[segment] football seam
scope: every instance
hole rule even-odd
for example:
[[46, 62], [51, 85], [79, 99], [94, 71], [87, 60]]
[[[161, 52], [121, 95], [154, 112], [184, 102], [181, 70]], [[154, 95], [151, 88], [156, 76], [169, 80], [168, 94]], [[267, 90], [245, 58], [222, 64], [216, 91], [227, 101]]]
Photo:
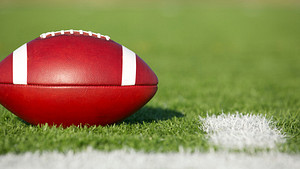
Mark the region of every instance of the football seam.
[[73, 85], [75, 84], [71, 85], [63, 84], [59, 85], [57, 84], [53, 85], [47, 84], [18, 84], [4, 83], [0, 83], [0, 85], [14, 86], [27, 87], [27, 86], [30, 87], [38, 86], [43, 87], [157, 87], [157, 84], [146, 84], [132, 85], [128, 85], [124, 86], [120, 85], [79, 85], [81, 84], [77, 85]]

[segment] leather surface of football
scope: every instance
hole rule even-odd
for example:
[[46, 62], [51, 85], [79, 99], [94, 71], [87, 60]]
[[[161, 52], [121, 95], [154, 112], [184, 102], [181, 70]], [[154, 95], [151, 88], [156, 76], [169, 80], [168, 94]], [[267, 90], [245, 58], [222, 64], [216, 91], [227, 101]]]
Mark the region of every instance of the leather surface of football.
[[144, 61], [132, 51], [112, 40], [107, 36], [79, 30], [66, 30], [64, 31], [52, 32], [44, 33], [39, 37], [21, 46], [0, 62], [0, 103], [10, 111], [25, 121], [34, 125], [41, 124], [70, 126], [71, 125], [105, 125], [114, 123], [120, 121], [134, 113], [148, 102], [153, 97], [157, 90], [158, 79], [156, 75]]

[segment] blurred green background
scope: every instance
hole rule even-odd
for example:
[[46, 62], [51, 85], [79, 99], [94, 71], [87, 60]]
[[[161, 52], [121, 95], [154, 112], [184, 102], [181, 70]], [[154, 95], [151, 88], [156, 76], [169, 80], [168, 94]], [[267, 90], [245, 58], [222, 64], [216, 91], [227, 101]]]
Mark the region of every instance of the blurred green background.
[[[171, 0], [154, 0], [142, 1], [134, 0], [124, 1], [118, 0], [108, 1], [48, 0], [43, 1], [33, 0], [24, 1], [0, 0], [0, 59], [4, 58], [18, 47], [46, 32], [70, 29], [79, 29], [96, 32], [109, 36], [115, 41], [127, 47], [135, 52], [152, 68], [159, 78], [159, 89], [157, 94], [148, 105], [148, 109], [144, 109], [125, 121], [131, 124], [140, 123], [135, 127], [129, 127], [126, 123], [117, 127], [114, 137], [110, 132], [101, 136], [94, 135], [84, 140], [82, 144], [70, 144], [67, 138], [60, 141], [65, 143], [66, 149], [90, 145], [92, 138], [97, 137], [94, 147], [101, 149], [110, 149], [128, 147], [157, 151], [164, 150], [178, 150], [178, 147], [205, 149], [206, 144], [203, 135], [198, 128], [198, 115], [205, 116], [207, 112], [214, 114], [237, 111], [251, 113], [259, 113], [274, 117], [278, 127], [282, 128], [290, 137], [282, 151], [300, 152], [300, 51], [300, 3], [296, 0], [247, 0], [239, 1], [235, 0], [213, 1]], [[1, 140], [3, 145], [0, 152], [17, 151], [31, 149], [53, 149], [48, 147], [55, 144], [58, 138], [48, 139], [48, 146], [35, 145], [34, 142], [18, 141], [25, 129], [19, 129], [14, 130], [15, 122], [19, 125], [24, 125], [16, 121], [6, 120], [14, 118], [6, 114], [1, 116], [2, 129], [0, 133], [5, 139]], [[30, 129], [25, 137], [32, 137], [43, 142], [41, 136], [46, 133], [36, 133]], [[132, 142], [113, 142], [120, 137], [125, 140], [129, 137]], [[82, 131], [77, 131], [80, 136], [87, 134]], [[151, 128], [152, 132], [140, 129]], [[107, 142], [107, 136], [112, 137]], [[177, 137], [173, 138], [175, 131]], [[161, 143], [161, 139], [167, 140]]]

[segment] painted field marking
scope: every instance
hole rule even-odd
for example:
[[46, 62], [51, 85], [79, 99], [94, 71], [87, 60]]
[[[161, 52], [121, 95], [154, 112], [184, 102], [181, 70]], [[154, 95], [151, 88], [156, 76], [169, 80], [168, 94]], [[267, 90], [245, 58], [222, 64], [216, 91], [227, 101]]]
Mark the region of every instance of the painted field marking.
[[276, 148], [277, 144], [285, 142], [285, 136], [275, 125], [272, 121], [267, 119], [266, 116], [261, 115], [249, 114], [244, 114], [236, 112], [235, 114], [226, 114], [222, 113], [221, 115], [217, 116], [216, 115], [208, 116], [205, 118], [200, 117], [201, 126], [200, 129], [206, 132], [209, 140], [213, 145], [221, 146], [222, 148], [237, 149], [243, 150], [244, 148], [249, 149], [253, 149], [257, 148], [262, 149], [272, 149]]
[[244, 153], [213, 152], [207, 153], [199, 153], [201, 152], [190, 153], [182, 151], [178, 153], [151, 153], [137, 152], [133, 150], [125, 151], [127, 150], [118, 150], [110, 152], [101, 152], [90, 148], [84, 151], [75, 153], [71, 151], [65, 153], [53, 152], [34, 153], [30, 152], [23, 154], [8, 154], [0, 156], [0, 168], [11, 169], [27, 168], [34, 169], [41, 169], [39, 168], [48, 169], [80, 169], [84, 168], [95, 169], [121, 169], [162, 169], [160, 168], [169, 169], [194, 169], [198, 168], [213, 169], [274, 169], [300, 169], [300, 155], [292, 155], [281, 153], [259, 153], [255, 155], [251, 155]]

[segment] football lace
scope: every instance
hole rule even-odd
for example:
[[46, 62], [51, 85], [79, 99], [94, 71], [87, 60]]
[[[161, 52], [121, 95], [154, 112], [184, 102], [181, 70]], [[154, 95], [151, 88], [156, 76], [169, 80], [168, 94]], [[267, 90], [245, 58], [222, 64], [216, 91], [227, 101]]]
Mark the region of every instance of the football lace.
[[50, 34], [51, 38], [52, 36], [63, 35], [66, 33], [72, 34], [71, 35], [75, 33], [79, 33], [81, 35], [88, 34], [86, 35], [91, 36], [99, 38], [105, 38], [106, 40], [110, 40], [110, 37], [106, 35], [102, 35], [99, 33], [95, 33], [90, 31], [76, 30], [70, 29], [72, 30], [63, 30], [59, 31], [51, 32], [44, 33], [40, 35], [40, 38], [44, 39], [48, 37]]

